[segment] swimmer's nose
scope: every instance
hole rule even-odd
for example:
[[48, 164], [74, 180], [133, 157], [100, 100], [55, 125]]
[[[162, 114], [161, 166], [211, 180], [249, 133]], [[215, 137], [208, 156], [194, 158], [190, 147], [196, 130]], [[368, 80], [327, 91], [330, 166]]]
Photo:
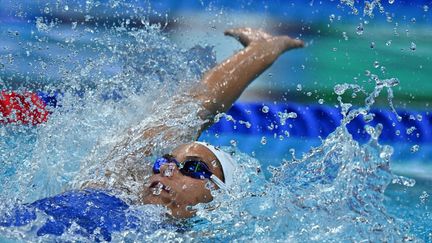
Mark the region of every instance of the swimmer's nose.
[[162, 165], [160, 169], [160, 174], [165, 177], [172, 177], [174, 174], [179, 172], [179, 170], [178, 166], [174, 163], [168, 163], [163, 165]]

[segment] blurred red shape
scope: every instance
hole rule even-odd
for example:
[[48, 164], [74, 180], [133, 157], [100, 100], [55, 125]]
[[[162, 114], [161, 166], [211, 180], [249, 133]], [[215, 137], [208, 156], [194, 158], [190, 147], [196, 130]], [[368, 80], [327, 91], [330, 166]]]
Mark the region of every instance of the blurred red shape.
[[47, 121], [48, 116], [49, 112], [47, 111], [45, 103], [40, 98], [36, 93], [31, 92], [27, 92], [19, 93], [11, 91], [1, 91], [0, 100], [0, 123], [4, 124], [8, 123], [28, 125], [36, 125]]

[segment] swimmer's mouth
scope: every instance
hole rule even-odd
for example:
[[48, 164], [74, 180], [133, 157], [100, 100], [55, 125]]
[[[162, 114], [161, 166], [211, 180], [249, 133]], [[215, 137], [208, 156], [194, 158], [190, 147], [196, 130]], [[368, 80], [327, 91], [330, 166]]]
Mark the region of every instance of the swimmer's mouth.
[[162, 191], [162, 190], [167, 192], [170, 193], [171, 191], [171, 187], [165, 185], [159, 181], [155, 181], [151, 183], [149, 187], [153, 194], [155, 195], [159, 195]]

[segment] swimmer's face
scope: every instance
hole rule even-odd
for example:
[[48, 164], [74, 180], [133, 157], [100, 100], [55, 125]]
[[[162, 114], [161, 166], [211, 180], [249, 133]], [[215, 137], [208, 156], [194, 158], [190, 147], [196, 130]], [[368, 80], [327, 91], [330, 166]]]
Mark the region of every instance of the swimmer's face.
[[[149, 180], [146, 186], [146, 190], [143, 196], [143, 202], [146, 204], [154, 204], [163, 205], [169, 208], [173, 216], [179, 218], [192, 217], [195, 212], [188, 207], [198, 204], [210, 202], [213, 198], [211, 195], [209, 188], [217, 188], [217, 186], [207, 179], [196, 179], [182, 174], [179, 169], [175, 164], [165, 164], [160, 169], [161, 173], [152, 175]], [[171, 154], [175, 159], [181, 163], [187, 160], [199, 160], [205, 163], [213, 174], [219, 178], [223, 179], [223, 174], [219, 162], [212, 152], [202, 145], [194, 143], [180, 145]]]

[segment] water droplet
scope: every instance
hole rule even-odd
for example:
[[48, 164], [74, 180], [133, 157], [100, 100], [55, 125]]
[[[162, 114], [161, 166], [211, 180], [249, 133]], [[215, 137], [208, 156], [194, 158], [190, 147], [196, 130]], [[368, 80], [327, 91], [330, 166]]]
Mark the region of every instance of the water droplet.
[[387, 42], [386, 40], [386, 46], [390, 46], [392, 44], [392, 40], [388, 40]]
[[267, 142], [267, 140], [265, 136], [264, 135], [261, 139], [261, 141], [260, 141], [262, 145], [265, 145]]
[[324, 102], [324, 100], [323, 99], [319, 99], [318, 102], [319, 104], [323, 104]]
[[293, 119], [297, 118], [297, 113], [293, 112], [289, 112], [289, 114], [286, 109], [284, 112], [278, 112], [278, 116], [280, 119], [280, 123], [281, 125], [285, 125], [286, 124], [286, 120], [289, 119]]
[[205, 185], [205, 188], [208, 190], [214, 190], [214, 184], [209, 180], [208, 180]]
[[371, 49], [375, 48], [375, 44], [376, 46], [375, 42], [371, 42], [370, 44], [370, 48], [373, 48]]
[[339, 95], [343, 95], [347, 88], [347, 86], [346, 85], [338, 84], [334, 86], [334, 90], [335, 94]]
[[368, 115], [364, 115], [363, 118], [366, 123], [368, 123], [374, 119], [374, 114], [366, 114]]
[[423, 8], [424, 12], [427, 12], [429, 10], [429, 6], [428, 5], [424, 5]]
[[152, 194], [155, 195], [160, 195], [162, 191], [163, 187], [163, 183], [162, 185], [159, 181], [158, 184], [154, 187], [150, 190], [152, 190]]
[[65, 5], [64, 8], [65, 11], [68, 11], [69, 10], [69, 6], [67, 5]]
[[235, 123], [235, 119], [230, 115], [225, 114], [225, 117], [226, 121], [230, 121], [234, 123]]
[[333, 22], [335, 18], [335, 15], [333, 14], [332, 13], [329, 17], [330, 22]]
[[352, 10], [354, 15], [358, 15], [358, 9], [355, 8]]
[[414, 145], [410, 148], [410, 152], [413, 153], [418, 152], [418, 151], [420, 147], [419, 145]]
[[391, 156], [393, 153], [393, 148], [391, 146], [385, 145], [387, 146], [384, 146], [380, 152], [380, 158], [386, 160], [386, 161], [390, 160]]
[[412, 23], [416, 23], [416, 18], [412, 18], [411, 21]]
[[413, 179], [402, 176], [394, 176], [393, 180], [392, 178], [392, 183], [394, 184], [398, 184], [403, 185], [409, 187], [413, 187], [415, 185], [416, 181]]
[[362, 35], [364, 31], [363, 23], [361, 23], [357, 26], [356, 31], [356, 32], [358, 35]]
[[164, 171], [163, 175], [166, 177], [171, 177], [173, 174], [174, 170], [176, 166], [174, 163], [169, 163], [167, 168]]
[[393, 19], [392, 18], [389, 14], [387, 17], [386, 15], [386, 21], [390, 23], [391, 23]]
[[290, 151], [289, 152], [291, 155], [293, 160], [296, 160], [295, 154], [295, 150], [296, 149], [292, 148], [288, 150]]
[[263, 106], [262, 109], [263, 114], [264, 113], [268, 113], [269, 111], [269, 107], [267, 106]]
[[396, 130], [395, 133], [396, 136], [399, 136], [400, 134], [400, 130]]
[[212, 166], [217, 167], [218, 167], [217, 161], [216, 160], [212, 160], [211, 162]]
[[413, 133], [416, 129], [417, 128], [413, 126], [407, 129], [406, 130], [406, 134], [408, 135], [412, 134], [412, 131]]
[[305, 94], [310, 97], [312, 95], [312, 91], [311, 93], [310, 91]]
[[415, 51], [416, 49], [416, 45], [413, 41], [412, 43], [411, 41], [410, 50]]
[[419, 198], [421, 202], [421, 203], [425, 204], [429, 197], [429, 194], [425, 191], [423, 191]]
[[389, 0], [388, 2], [391, 4], [395, 3], [394, 2], [394, 0]]
[[374, 68], [378, 68], [380, 65], [378, 61], [375, 61], [373, 64]]
[[420, 114], [417, 115], [417, 120], [420, 121], [422, 121], [422, 115]]
[[241, 124], [245, 125], [246, 128], [250, 128], [251, 127], [251, 123], [250, 123], [246, 121], [239, 120], [239, 124]]
[[37, 17], [36, 20], [36, 28], [41, 32], [45, 32], [50, 30], [50, 26], [48, 26], [45, 22], [43, 17]]
[[267, 125], [267, 129], [271, 131], [275, 128], [274, 124], [272, 122], [268, 127]]
[[346, 32], [342, 32], [342, 37], [343, 35], [344, 40], [348, 41], [349, 38], [348, 37]]
[[230, 144], [235, 147], [237, 146], [237, 141], [233, 139], [231, 141], [230, 139]]
[[400, 81], [396, 78], [389, 78], [391, 79], [379, 80], [379, 82], [377, 82], [377, 85], [382, 85], [384, 87], [390, 88], [399, 85]]
[[296, 89], [297, 91], [301, 91], [302, 89], [302, 85], [301, 84], [297, 84]]

